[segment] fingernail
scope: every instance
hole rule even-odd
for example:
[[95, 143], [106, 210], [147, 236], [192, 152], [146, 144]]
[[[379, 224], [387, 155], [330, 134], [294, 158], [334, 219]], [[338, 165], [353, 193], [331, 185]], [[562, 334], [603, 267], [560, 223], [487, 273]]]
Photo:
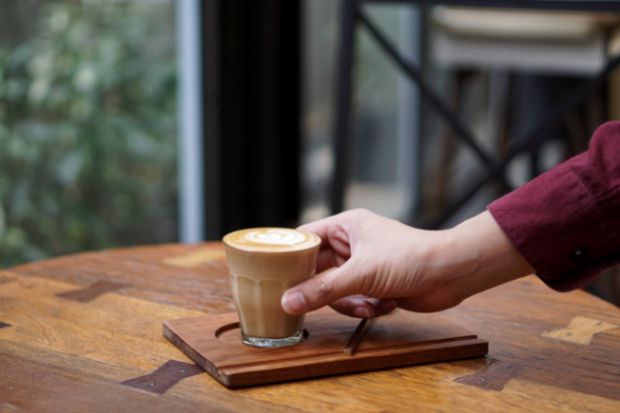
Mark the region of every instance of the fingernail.
[[371, 316], [369, 309], [365, 307], [357, 307], [353, 309], [353, 314], [355, 317], [364, 318], [370, 318]]
[[307, 304], [304, 296], [301, 292], [295, 291], [294, 292], [286, 293], [282, 296], [281, 304], [283, 308], [287, 313], [292, 314], [300, 314], [306, 312]]

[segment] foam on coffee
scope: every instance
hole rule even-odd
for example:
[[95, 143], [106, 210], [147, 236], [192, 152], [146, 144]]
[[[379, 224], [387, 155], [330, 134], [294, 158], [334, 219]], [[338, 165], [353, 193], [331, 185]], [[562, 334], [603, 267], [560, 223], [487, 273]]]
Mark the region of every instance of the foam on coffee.
[[254, 252], [279, 252], [300, 251], [314, 247], [321, 242], [320, 238], [314, 234], [292, 229], [284, 228], [270, 228], [254, 228], [241, 230], [233, 232], [225, 236], [223, 240], [228, 246], [239, 249]]

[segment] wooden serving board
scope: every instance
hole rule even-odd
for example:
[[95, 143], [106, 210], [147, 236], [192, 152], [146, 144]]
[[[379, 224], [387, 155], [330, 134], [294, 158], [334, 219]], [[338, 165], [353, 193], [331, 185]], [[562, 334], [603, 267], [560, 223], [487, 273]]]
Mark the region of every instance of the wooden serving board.
[[488, 342], [436, 314], [420, 314], [399, 310], [377, 319], [367, 328], [362, 340], [354, 354], [346, 353], [345, 347], [360, 320], [344, 316], [330, 309], [323, 309], [307, 315], [305, 325], [308, 335], [303, 342], [295, 346], [276, 349], [254, 348], [241, 343], [237, 313], [229, 313], [164, 321], [163, 332], [165, 337], [218, 381], [229, 388], [235, 388], [330, 375], [343, 374], [483, 356], [488, 353]]

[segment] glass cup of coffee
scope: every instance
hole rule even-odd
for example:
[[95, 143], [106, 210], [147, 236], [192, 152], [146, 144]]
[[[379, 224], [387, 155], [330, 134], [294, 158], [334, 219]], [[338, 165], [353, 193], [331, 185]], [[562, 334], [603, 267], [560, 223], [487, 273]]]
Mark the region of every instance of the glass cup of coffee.
[[290, 316], [281, 307], [281, 297], [287, 289], [314, 276], [317, 255], [321, 242], [320, 238], [314, 234], [287, 228], [251, 228], [228, 233], [223, 239], [225, 247], [233, 298], [239, 315], [242, 341], [248, 345], [256, 347], [274, 348], [298, 344], [303, 338], [303, 328], [304, 316]]

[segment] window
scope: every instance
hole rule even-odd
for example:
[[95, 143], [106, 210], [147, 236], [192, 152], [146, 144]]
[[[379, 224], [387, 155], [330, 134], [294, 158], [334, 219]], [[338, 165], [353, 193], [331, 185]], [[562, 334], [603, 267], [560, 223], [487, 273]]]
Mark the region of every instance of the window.
[[0, 267], [69, 252], [125, 245], [174, 241], [177, 236], [177, 131], [175, 23], [173, 1], [31, 1], [0, 1]]

